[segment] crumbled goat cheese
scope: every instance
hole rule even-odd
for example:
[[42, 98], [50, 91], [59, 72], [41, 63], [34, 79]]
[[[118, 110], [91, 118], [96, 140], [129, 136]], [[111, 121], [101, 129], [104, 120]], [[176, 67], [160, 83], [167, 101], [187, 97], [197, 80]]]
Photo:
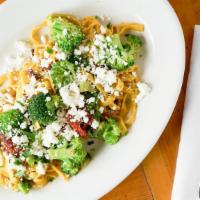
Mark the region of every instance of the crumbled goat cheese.
[[46, 85], [42, 85], [41, 82], [38, 82], [35, 77], [36, 76], [31, 76], [30, 78], [30, 82], [24, 86], [24, 92], [29, 98], [34, 95], [38, 93], [38, 92], [42, 92], [42, 93], [46, 94], [48, 93], [48, 89], [44, 86]]
[[76, 132], [72, 129], [71, 128], [71, 127], [67, 125], [66, 127], [65, 125], [65, 128], [61, 134], [67, 141], [71, 141], [72, 137], [78, 137], [79, 136], [77, 132]]
[[5, 160], [6, 158], [7, 165], [9, 170], [24, 171], [26, 171], [26, 167], [22, 165], [16, 165], [15, 162], [15, 157], [13, 155], [9, 154], [4, 154]]
[[80, 72], [79, 71], [76, 75], [76, 79], [80, 82], [84, 82], [88, 79], [87, 75], [84, 74]]
[[32, 61], [35, 63], [39, 63], [40, 61], [38, 56], [34, 55], [32, 58]]
[[48, 102], [51, 101], [51, 97], [47, 96], [49, 97], [46, 97], [46, 101]]
[[41, 67], [44, 68], [48, 68], [51, 63], [53, 62], [52, 58], [43, 58], [45, 59], [41, 59]]
[[74, 54], [78, 56], [79, 55], [81, 55], [81, 51], [77, 49], [75, 49], [74, 52]]
[[112, 41], [110, 36], [107, 36], [106, 39], [107, 42], [111, 42]]
[[46, 51], [44, 51], [44, 58], [46, 58], [46, 59], [50, 57], [49, 53]]
[[139, 82], [138, 84], [137, 82], [137, 86], [139, 90], [139, 94], [137, 96], [135, 100], [136, 103], [138, 103], [142, 100], [150, 93], [151, 89], [146, 83]]
[[44, 87], [38, 87], [38, 89], [37, 87], [35, 91], [37, 92], [41, 92], [45, 94], [49, 93], [48, 92], [48, 89]]
[[103, 113], [104, 111], [104, 107], [100, 107], [99, 109], [100, 113]]
[[33, 75], [32, 77], [31, 75], [29, 84], [26, 84], [24, 87], [24, 91], [26, 94], [30, 94], [27, 96], [32, 96], [34, 94], [36, 83], [37, 82], [35, 77]]
[[9, 126], [7, 127], [9, 131], [13, 128], [12, 127], [11, 125], [7, 125]]
[[65, 37], [66, 36], [68, 31], [67, 31], [66, 27], [65, 30], [64, 28], [62, 33]]
[[21, 98], [16, 101], [15, 102], [15, 103], [12, 108], [13, 109], [18, 109], [23, 113], [25, 113], [26, 109], [25, 103], [25, 99], [23, 98]]
[[28, 137], [26, 135], [18, 136], [16, 135], [12, 137], [12, 142], [17, 145], [21, 145], [26, 144], [29, 142]]
[[83, 108], [85, 103], [84, 100], [84, 96], [80, 94], [80, 92], [79, 88], [76, 83], [72, 83], [68, 85], [61, 88], [60, 89], [59, 91], [61, 96], [64, 103], [65, 104], [70, 107], [74, 107], [77, 106], [81, 108]]
[[90, 110], [90, 114], [94, 115], [93, 114], [96, 112], [94, 110]]
[[27, 122], [25, 121], [21, 123], [20, 126], [21, 129], [26, 129], [27, 125]]
[[71, 107], [73, 108], [69, 109], [68, 114], [74, 117], [70, 120], [74, 122], [79, 121], [84, 121], [82, 122], [87, 123], [89, 120], [88, 115], [87, 117], [88, 113], [84, 110], [78, 109], [75, 107]]
[[54, 46], [53, 45], [53, 50], [57, 52], [59, 51], [58, 44], [56, 42]]
[[97, 120], [93, 120], [92, 125], [91, 123], [91, 127], [94, 129], [97, 129], [99, 125], [99, 122]]
[[41, 162], [38, 162], [36, 166], [36, 172], [41, 175], [44, 175], [46, 172], [44, 166]]
[[66, 60], [67, 56], [64, 52], [58, 52], [59, 53], [56, 53], [55, 57], [57, 58], [55, 59], [62, 60]]
[[136, 72], [132, 72], [133, 77], [137, 77], [137, 73]]
[[103, 83], [103, 84], [105, 83], [111, 85], [115, 83], [116, 83], [116, 70], [108, 70], [104, 68], [98, 67], [95, 70], [95, 74], [97, 78], [96, 78], [95, 82], [98, 83]]
[[43, 145], [46, 147], [50, 147], [53, 144], [57, 144], [59, 141], [57, 137], [57, 135], [59, 132], [61, 128], [60, 124], [57, 122], [53, 122], [53, 123], [47, 126], [44, 130], [42, 134]]
[[104, 90], [109, 93], [113, 93], [114, 91], [114, 90], [112, 86], [117, 81], [116, 74], [116, 70], [108, 70], [105, 68], [100, 67], [96, 67], [95, 71], [94, 72], [95, 76], [96, 75], [95, 83], [100, 84], [104, 87]]
[[119, 96], [120, 94], [120, 92], [116, 90], [115, 92], [114, 90], [114, 94], [115, 96]]
[[89, 52], [89, 47], [87, 46], [81, 46], [83, 45], [79, 46], [79, 48], [74, 50], [74, 55], [77, 55], [78, 56]]
[[16, 47], [18, 56], [20, 56], [26, 58], [31, 58], [32, 56], [32, 47], [30, 43], [26, 41], [17, 41], [16, 43]]
[[46, 44], [47, 41], [45, 35], [41, 35], [40, 39], [43, 44]]
[[47, 152], [47, 150], [40, 144], [37, 138], [35, 138], [37, 139], [33, 142], [31, 152], [30, 150], [31, 154], [35, 155], [39, 157], [43, 157], [45, 154], [46, 159], [48, 155]]
[[94, 97], [90, 97], [87, 101], [87, 103], [91, 103], [95, 102], [95, 98]]
[[100, 30], [102, 34], [106, 34], [106, 29], [102, 24], [100, 27]]

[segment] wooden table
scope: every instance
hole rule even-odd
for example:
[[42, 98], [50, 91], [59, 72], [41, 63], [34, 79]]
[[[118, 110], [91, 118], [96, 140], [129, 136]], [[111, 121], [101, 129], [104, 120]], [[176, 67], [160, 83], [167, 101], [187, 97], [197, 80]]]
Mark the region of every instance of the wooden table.
[[[169, 0], [169, 1], [175, 10], [180, 20], [183, 27], [186, 43], [187, 56], [186, 69], [182, 90], [180, 96], [173, 114], [163, 134], [159, 140], [156, 145], [147, 157], [139, 167], [126, 179], [114, 189], [109, 193], [104, 196], [101, 200], [165, 200], [169, 200], [170, 198], [174, 175], [179, 141], [182, 116], [186, 87], [187, 79], [189, 71], [189, 66], [194, 24], [200, 24], [200, 0]], [[0, 0], [0, 3], [4, 1], [5, 0]]]
[[171, 118], [164, 132], [154, 148], [140, 166], [126, 179], [119, 185], [109, 193], [102, 198], [102, 200], [166, 200], [170, 200], [170, 198], [172, 187], [175, 170], [176, 160], [179, 142], [182, 117], [185, 95], [187, 79], [189, 71], [189, 66], [191, 50], [193, 34], [193, 29], [195, 24], [200, 24], [200, 0], [169, 0], [176, 12], [182, 25], [185, 37], [186, 43], [187, 59], [186, 64], [186, 68], [183, 86], [180, 96], [175, 109]]

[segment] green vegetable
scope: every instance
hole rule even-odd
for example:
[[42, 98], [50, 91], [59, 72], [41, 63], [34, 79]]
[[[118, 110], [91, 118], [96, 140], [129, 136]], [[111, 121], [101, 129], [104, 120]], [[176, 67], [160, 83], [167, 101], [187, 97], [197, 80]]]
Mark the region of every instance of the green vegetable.
[[93, 137], [95, 137], [105, 141], [105, 143], [109, 144], [113, 144], [117, 143], [120, 138], [120, 129], [118, 124], [115, 119], [111, 118], [109, 118], [105, 121], [101, 122], [97, 130], [95, 130], [89, 134]]
[[88, 81], [84, 81], [86, 82], [80, 82], [79, 84], [79, 88], [81, 93], [84, 92], [91, 92], [95, 91], [94, 87], [92, 87], [91, 83]]
[[110, 29], [111, 29], [112, 25], [112, 23], [110, 22], [105, 26]]
[[15, 174], [15, 177], [21, 177], [25, 176], [25, 171], [20, 170], [16, 172], [15, 172], [14, 176]]
[[106, 60], [106, 64], [112, 68], [115, 69], [119, 70], [123, 70], [130, 66], [134, 64], [136, 57], [142, 46], [142, 41], [138, 36], [132, 35], [126, 35], [124, 40], [122, 44], [122, 42], [119, 35], [118, 34], [114, 34], [116, 35], [111, 36], [111, 41], [108, 45], [110, 49], [114, 49], [115, 55], [116, 56], [113, 56], [112, 51], [107, 51]]
[[26, 158], [26, 162], [31, 166], [32, 166], [36, 163], [37, 159], [37, 157], [33, 155], [31, 155]]
[[20, 189], [18, 190], [25, 194], [28, 194], [30, 190], [30, 185], [28, 181], [24, 179], [24, 180], [20, 182], [18, 188]]
[[62, 162], [61, 169], [62, 167], [63, 172], [67, 173], [68, 174], [73, 175], [77, 173], [84, 161], [87, 154], [80, 138], [73, 138], [68, 147], [66, 148], [49, 149], [48, 152], [49, 155], [51, 160], [61, 160]]
[[0, 115], [0, 131], [1, 131], [6, 134], [7, 133], [12, 130], [14, 129], [18, 129], [19, 128], [21, 123], [22, 123], [24, 119], [23, 114], [18, 110], [13, 110], [15, 109], [11, 110], [10, 110], [1, 114]]
[[22, 130], [20, 131], [22, 135], [26, 135], [28, 137], [29, 143], [33, 143], [35, 140], [35, 134], [37, 133], [28, 131]]
[[28, 107], [28, 111], [30, 118], [33, 123], [38, 122], [41, 126], [45, 126], [52, 122], [56, 120], [56, 118], [55, 114], [56, 108], [55, 109], [51, 108], [50, 111], [47, 106], [47, 100], [46, 102], [47, 97], [51, 97], [48, 95], [46, 95], [42, 93], [40, 93], [34, 96], [30, 99]]
[[88, 57], [88, 53], [83, 53], [80, 55], [76, 55], [72, 54], [69, 58], [69, 60], [70, 62], [75, 64], [77, 66], [85, 67], [89, 65]]
[[100, 16], [97, 16], [96, 14], [95, 19], [100, 20], [101, 20]]
[[80, 28], [76, 25], [68, 21], [67, 19], [59, 17], [50, 17], [51, 27], [50, 25], [51, 33], [51, 38], [57, 43], [59, 48], [63, 51], [67, 53], [69, 53], [71, 52], [82, 42], [83, 38], [83, 34]]
[[68, 160], [64, 160], [61, 164], [61, 168], [63, 172], [72, 176], [77, 174], [80, 168], [81, 167], [72, 160], [70, 159], [66, 159]]
[[72, 159], [77, 163], [81, 163], [84, 159], [86, 155], [86, 153], [84, 149], [84, 147], [80, 138], [73, 138], [70, 143], [68, 147], [66, 148], [49, 149], [48, 152], [51, 160], [55, 160], [53, 159], [60, 160]]
[[139, 51], [140, 53], [141, 48], [143, 45], [143, 43], [140, 37], [135, 35], [131, 35], [130, 34], [126, 35], [125, 40], [123, 44], [123, 47], [126, 53], [124, 53], [124, 59], [125, 57], [127, 61], [129, 66], [134, 64], [136, 58], [137, 58]]
[[[84, 95], [87, 100], [86, 101], [86, 108], [88, 112], [91, 112], [92, 110], [97, 111], [99, 110], [99, 102], [98, 93], [96, 92], [90, 93], [92, 92], [85, 92]], [[94, 98], [94, 101], [92, 102], [87, 102], [88, 98], [89, 100], [90, 98]]]
[[52, 80], [53, 80], [53, 84], [58, 88], [62, 87], [72, 82], [73, 82], [75, 75], [75, 65], [66, 60], [67, 61], [60, 61], [53, 64], [50, 72]]
[[30, 157], [30, 153], [31, 154], [29, 150], [25, 150], [27, 151], [21, 152], [21, 156], [25, 157], [26, 159], [29, 155]]
[[49, 98], [51, 98], [49, 102], [48, 100], [46, 103], [47, 108], [50, 113], [56, 113], [56, 111], [64, 106], [64, 105], [60, 96], [58, 95], [54, 95]]
[[21, 164], [21, 160], [19, 158], [15, 158], [14, 163], [14, 165], [20, 165]]
[[60, 148], [54, 149], [49, 149], [48, 152], [51, 160], [56, 160], [54, 159], [59, 160], [63, 160], [68, 159], [72, 157], [73, 157], [74, 153], [74, 150], [70, 148], [66, 149], [68, 148], [63, 148], [64, 147]]
[[53, 49], [49, 47], [48, 46], [46, 50], [48, 54], [52, 54], [53, 53]]

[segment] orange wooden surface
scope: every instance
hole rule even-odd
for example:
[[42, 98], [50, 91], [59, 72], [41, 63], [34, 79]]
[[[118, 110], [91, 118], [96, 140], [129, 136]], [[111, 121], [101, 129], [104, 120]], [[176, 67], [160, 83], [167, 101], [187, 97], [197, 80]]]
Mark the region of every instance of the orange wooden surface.
[[[187, 79], [189, 71], [189, 64], [191, 49], [194, 25], [200, 23], [200, 0], [169, 0], [169, 1], [175, 10], [181, 22], [184, 32], [186, 43], [187, 56], [186, 69], [183, 86], [180, 96], [173, 114], [163, 134], [159, 140], [156, 145], [141, 165], [120, 184], [114, 189], [109, 193], [104, 196], [101, 200], [166, 200], [170, 200], [171, 191], [172, 187], [177, 155], [179, 141], [183, 107], [184, 107], [184, 103], [186, 86]], [[0, 3], [4, 1], [5, 0], [0, 0]]]
[[153, 200], [170, 200], [171, 193], [173, 181], [175, 170], [176, 160], [179, 142], [181, 123], [182, 119], [182, 115], [184, 104], [185, 94], [187, 79], [189, 71], [189, 65], [191, 50], [193, 34], [193, 29], [195, 24], [200, 24], [200, 0], [169, 0], [169, 1], [175, 10], [181, 22], [184, 32], [186, 43], [187, 58], [186, 65], [186, 70], [184, 80], [184, 82], [180, 96], [173, 114], [163, 134], [151, 152], [139, 167], [126, 179], [119, 185], [109, 193], [102, 198], [102, 200]]

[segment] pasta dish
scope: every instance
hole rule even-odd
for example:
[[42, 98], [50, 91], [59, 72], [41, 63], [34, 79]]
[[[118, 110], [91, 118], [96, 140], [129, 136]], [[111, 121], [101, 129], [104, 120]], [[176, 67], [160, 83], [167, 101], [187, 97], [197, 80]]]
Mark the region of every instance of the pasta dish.
[[86, 146], [92, 144], [94, 139], [102, 141], [109, 145], [115, 144], [126, 134], [136, 118], [137, 104], [150, 90], [148, 86], [140, 80], [136, 63], [137, 58], [141, 56], [141, 50], [144, 43], [138, 33], [144, 31], [144, 25], [136, 23], [128, 23], [112, 24], [110, 20], [95, 16], [90, 16], [79, 18], [66, 14], [52, 14], [32, 30], [30, 39], [16, 42], [16, 55], [8, 59], [9, 70], [0, 76], [0, 184], [16, 191], [27, 193], [33, 188], [41, 188], [58, 176], [66, 180], [75, 175], [86, 165], [91, 158], [90, 152], [88, 152]]

